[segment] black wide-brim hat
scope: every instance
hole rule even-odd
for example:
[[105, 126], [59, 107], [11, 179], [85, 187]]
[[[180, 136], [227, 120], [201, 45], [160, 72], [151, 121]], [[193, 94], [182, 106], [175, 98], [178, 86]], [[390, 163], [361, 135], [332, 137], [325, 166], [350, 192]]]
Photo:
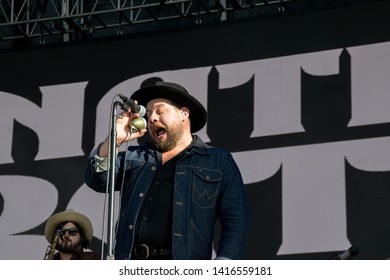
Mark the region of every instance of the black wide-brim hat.
[[195, 98], [191, 95], [188, 92], [185, 88], [180, 85], [174, 83], [158, 81], [155, 85], [143, 87], [136, 91], [132, 94], [131, 99], [132, 99], [138, 102], [138, 104], [146, 106], [147, 103], [151, 100], [159, 98], [162, 98], [170, 100], [176, 104], [183, 107], [187, 107], [190, 111], [191, 131], [193, 133], [198, 131], [203, 128], [207, 121], [207, 112], [203, 105]]

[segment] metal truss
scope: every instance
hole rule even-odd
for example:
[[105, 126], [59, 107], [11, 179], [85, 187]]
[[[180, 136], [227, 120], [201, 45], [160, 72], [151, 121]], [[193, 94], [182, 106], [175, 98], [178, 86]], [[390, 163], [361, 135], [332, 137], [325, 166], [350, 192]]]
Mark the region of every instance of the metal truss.
[[293, 0], [196, 0], [0, 0], [0, 41], [14, 40], [20, 38], [37, 38], [42, 42], [50, 36], [59, 36], [68, 41], [72, 34], [86, 33], [91, 34], [100, 30], [105, 30], [108, 35], [128, 33], [136, 29], [132, 27], [139, 25], [177, 19], [189, 19], [195, 24], [200, 24], [212, 15], [219, 20], [228, 20], [228, 13], [235, 11], [245, 11], [249, 16], [257, 9], [271, 7], [276, 8], [279, 12], [283, 10], [287, 2], [292, 2]]

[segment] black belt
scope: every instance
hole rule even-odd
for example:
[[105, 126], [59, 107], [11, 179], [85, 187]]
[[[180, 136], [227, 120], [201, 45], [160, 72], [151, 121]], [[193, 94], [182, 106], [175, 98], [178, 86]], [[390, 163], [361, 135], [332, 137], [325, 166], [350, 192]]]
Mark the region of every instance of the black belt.
[[132, 256], [137, 259], [148, 259], [152, 258], [159, 259], [172, 259], [172, 251], [170, 250], [165, 249], [161, 247], [154, 246], [145, 244], [138, 244], [133, 247]]

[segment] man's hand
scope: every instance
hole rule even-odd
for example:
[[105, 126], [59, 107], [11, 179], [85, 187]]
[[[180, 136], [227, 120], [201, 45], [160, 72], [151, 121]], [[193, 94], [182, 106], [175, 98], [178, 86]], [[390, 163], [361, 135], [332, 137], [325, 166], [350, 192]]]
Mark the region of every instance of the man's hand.
[[127, 141], [133, 140], [141, 137], [145, 134], [147, 130], [143, 129], [139, 131], [133, 132], [131, 132], [131, 122], [136, 119], [140, 117], [139, 113], [123, 112], [117, 117], [116, 122], [117, 135], [116, 140], [116, 146], [120, 146], [123, 143]]
[[[123, 112], [119, 114], [116, 118], [116, 129], [117, 135], [115, 140], [116, 142], [116, 147], [119, 148], [122, 143], [142, 137], [147, 131], [147, 129], [141, 129], [140, 131], [132, 132], [131, 129], [131, 122], [141, 116], [137, 113], [133, 113], [129, 112]], [[109, 138], [108, 136], [100, 146], [98, 153], [98, 157], [107, 157], [109, 149]]]

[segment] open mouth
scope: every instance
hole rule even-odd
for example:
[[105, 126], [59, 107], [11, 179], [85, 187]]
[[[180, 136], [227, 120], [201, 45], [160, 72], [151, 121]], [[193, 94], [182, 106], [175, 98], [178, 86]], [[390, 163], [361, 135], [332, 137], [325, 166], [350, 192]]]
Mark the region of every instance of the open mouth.
[[165, 134], [166, 130], [165, 132], [165, 129], [158, 129], [156, 132], [157, 136], [161, 136]]
[[164, 136], [166, 133], [166, 129], [162, 127], [158, 126], [160, 127], [155, 127], [153, 131], [154, 135], [156, 138], [160, 138]]

